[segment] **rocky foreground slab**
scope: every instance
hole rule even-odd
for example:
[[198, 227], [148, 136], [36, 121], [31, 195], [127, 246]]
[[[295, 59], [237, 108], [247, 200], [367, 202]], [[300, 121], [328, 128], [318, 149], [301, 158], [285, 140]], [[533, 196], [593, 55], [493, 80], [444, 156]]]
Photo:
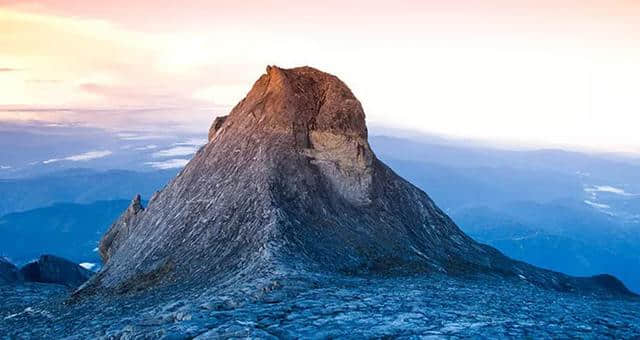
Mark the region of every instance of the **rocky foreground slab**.
[[281, 338], [325, 338], [414, 337], [425, 336], [439, 338], [479, 336], [493, 338], [564, 338], [571, 337], [594, 338], [630, 338], [640, 335], [640, 301], [636, 300], [558, 292], [537, 287], [522, 281], [491, 278], [463, 280], [439, 275], [428, 277], [362, 278], [345, 277], [309, 277], [272, 282], [261, 289], [254, 287], [227, 287], [210, 291], [179, 286], [166, 288], [181, 294], [170, 294], [160, 291], [142, 296], [122, 296], [116, 300], [91, 299], [82, 304], [64, 305], [68, 292], [60, 286], [54, 288], [50, 285], [28, 286], [18, 291], [0, 288], [0, 333], [9, 338], [75, 338], [128, 339], [133, 338], [156, 339]]

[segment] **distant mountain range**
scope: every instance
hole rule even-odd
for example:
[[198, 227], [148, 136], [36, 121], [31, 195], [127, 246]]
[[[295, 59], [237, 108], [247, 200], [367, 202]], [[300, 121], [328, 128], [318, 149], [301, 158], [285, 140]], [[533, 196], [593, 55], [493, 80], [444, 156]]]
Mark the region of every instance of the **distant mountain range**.
[[478, 206], [460, 209], [453, 213], [452, 218], [468, 233], [477, 240], [490, 244], [513, 257], [539, 266], [579, 276], [592, 275], [596, 273], [610, 273], [621, 279], [631, 288], [640, 291], [640, 257], [637, 252], [640, 247], [640, 229], [622, 224], [615, 219], [587, 207], [562, 201], [546, 204], [531, 202], [521, 202], [505, 205], [501, 210]]
[[[640, 246], [640, 163], [634, 159], [605, 155], [594, 155], [557, 150], [513, 151], [451, 143], [440, 139], [407, 139], [375, 135], [370, 138], [371, 147], [394, 171], [422, 189], [470, 235], [499, 249], [511, 256], [544, 267], [576, 275], [589, 275], [604, 272], [615, 274], [636, 291], [640, 291], [640, 255], [636, 254]], [[125, 170], [104, 170], [106, 158], [80, 162], [52, 163], [67, 166], [86, 165], [87, 169], [46, 167], [53, 164], [39, 164], [38, 169], [0, 180], [0, 216], [14, 213], [0, 219], [0, 252], [20, 262], [30, 260], [47, 251], [47, 243], [55, 244], [61, 255], [77, 262], [97, 261], [97, 255], [93, 250], [101, 234], [120, 214], [137, 192], [147, 199], [176, 175], [179, 169], [137, 171]], [[170, 148], [177, 139], [150, 142], [139, 136], [121, 135], [125, 143], [134, 143], [118, 164], [141, 164], [153, 158], [152, 153]], [[41, 150], [42, 144], [21, 149], [22, 154], [5, 158], [6, 144], [0, 159], [0, 165], [25, 159], [44, 159], [52, 156]], [[72, 147], [92, 135], [84, 132], [69, 138], [76, 130], [68, 128], [60, 139], [68, 139], [69, 153], [82, 151]], [[24, 248], [14, 247], [5, 232], [10, 225], [11, 237], [24, 240], [48, 239], [56, 242], [23, 243]], [[15, 133], [5, 138], [13, 137], [19, 149], [22, 142], [34, 141]], [[144, 145], [156, 143], [158, 148], [144, 150]], [[104, 142], [100, 138], [92, 148], [99, 149]], [[72, 242], [67, 242], [70, 234], [62, 230], [73, 230]], [[98, 134], [106, 139], [114, 137]]]
[[636, 291], [640, 291], [640, 228], [640, 166], [630, 159], [613, 158], [562, 151], [508, 151], [427, 143], [380, 136], [371, 138], [372, 146], [387, 163], [402, 176], [427, 192], [458, 224], [463, 230], [479, 241], [487, 243], [516, 258], [542, 267], [577, 275], [590, 275], [606, 272], [614, 274]]
[[102, 200], [124, 199], [129, 200], [138, 194], [148, 197], [163, 186], [176, 174], [177, 170], [169, 170], [142, 172], [138, 172], [126, 170], [118, 170], [100, 171], [88, 169], [71, 169], [40, 176], [15, 179], [0, 179], [0, 209], [0, 216], [10, 213], [48, 206], [57, 203], [89, 203]]
[[130, 200], [114, 200], [110, 201], [100, 201], [89, 204], [59, 203], [45, 208], [40, 208], [24, 212], [14, 213], [0, 217], [0, 256], [5, 256], [19, 266], [37, 258], [42, 254], [54, 254], [68, 259], [77, 263], [88, 263], [99, 264], [100, 260], [96, 249], [98, 240], [101, 236], [128, 205]]

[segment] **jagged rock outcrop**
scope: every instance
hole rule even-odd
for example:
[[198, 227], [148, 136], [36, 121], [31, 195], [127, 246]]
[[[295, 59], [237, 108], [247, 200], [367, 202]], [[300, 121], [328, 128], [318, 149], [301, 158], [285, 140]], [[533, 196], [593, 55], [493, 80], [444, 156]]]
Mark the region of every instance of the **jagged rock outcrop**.
[[111, 256], [121, 245], [127, 238], [135, 227], [139, 214], [144, 211], [141, 201], [140, 195], [136, 195], [129, 206], [116, 222], [115, 222], [101, 239], [98, 247], [99, 253], [104, 263], [105, 261], [106, 263]]
[[224, 122], [228, 116], [220, 116], [215, 118], [210, 128], [208, 136], [208, 140], [209, 142], [215, 138], [218, 132], [221, 128]]
[[78, 287], [90, 278], [94, 273], [68, 260], [52, 255], [42, 255], [39, 259], [26, 265], [20, 269], [20, 275], [24, 281], [28, 282], [51, 283], [64, 285], [70, 287]]
[[157, 285], [186, 282], [208, 285], [218, 282], [242, 281], [312, 272], [354, 274], [397, 274], [438, 272], [453, 275], [483, 274], [524, 280], [536, 285], [562, 290], [603, 290], [627, 294], [625, 286], [617, 287], [608, 280], [570, 277], [509, 259], [494, 248], [476, 242], [463, 233], [447, 215], [422, 191], [398, 176], [375, 156], [368, 144], [364, 113], [360, 103], [345, 84], [334, 76], [309, 67], [282, 69], [274, 66], [258, 79], [249, 93], [227, 116], [216, 119], [209, 132], [209, 143], [200, 149], [177, 177], [149, 201], [146, 209], [130, 207], [102, 239], [100, 248], [105, 264], [102, 270], [82, 288], [81, 293], [127, 292]]
[[19, 279], [18, 268], [6, 259], [0, 256], [0, 284], [14, 283], [20, 280]]

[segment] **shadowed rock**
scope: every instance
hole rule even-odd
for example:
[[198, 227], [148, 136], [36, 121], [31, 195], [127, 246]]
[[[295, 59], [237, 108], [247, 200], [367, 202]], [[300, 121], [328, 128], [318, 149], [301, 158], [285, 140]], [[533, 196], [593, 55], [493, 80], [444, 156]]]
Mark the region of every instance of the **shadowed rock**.
[[98, 249], [103, 262], [107, 262], [111, 256], [120, 246], [130, 234], [135, 226], [138, 214], [145, 210], [144, 209], [141, 203], [141, 199], [140, 195], [136, 195], [125, 212], [120, 217], [110, 228], [102, 238], [100, 241]]
[[20, 274], [24, 281], [30, 282], [51, 283], [64, 285], [70, 287], [78, 287], [90, 278], [94, 273], [68, 260], [52, 255], [42, 255], [38, 260], [30, 263], [20, 269]]
[[440, 272], [452, 275], [488, 275], [523, 280], [539, 286], [568, 291], [600, 291], [629, 293], [625, 288], [600, 279], [574, 278], [509, 259], [494, 248], [476, 242], [463, 233], [447, 215], [422, 191], [398, 176], [375, 156], [368, 144], [364, 113], [360, 103], [345, 84], [334, 76], [309, 67], [282, 69], [274, 66], [258, 79], [249, 93], [227, 116], [215, 119], [209, 133], [209, 143], [200, 149], [179, 175], [151, 200], [145, 210], [133, 203], [101, 240], [100, 249], [105, 265], [100, 273], [84, 286], [83, 293], [108, 292], [125, 292], [177, 282], [188, 282], [209, 285], [219, 282], [242, 282], [286, 275], [303, 275], [308, 272], [391, 275]]
[[16, 266], [11, 263], [6, 259], [0, 256], [0, 284], [14, 283], [20, 280], [19, 279], [18, 270]]

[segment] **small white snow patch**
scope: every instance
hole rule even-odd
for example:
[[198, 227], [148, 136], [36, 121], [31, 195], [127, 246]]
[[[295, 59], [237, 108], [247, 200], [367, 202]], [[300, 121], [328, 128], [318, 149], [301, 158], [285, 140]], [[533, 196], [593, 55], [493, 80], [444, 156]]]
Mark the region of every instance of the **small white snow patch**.
[[95, 263], [83, 262], [78, 265], [88, 270], [94, 270], [92, 269], [96, 267], [96, 265]]

